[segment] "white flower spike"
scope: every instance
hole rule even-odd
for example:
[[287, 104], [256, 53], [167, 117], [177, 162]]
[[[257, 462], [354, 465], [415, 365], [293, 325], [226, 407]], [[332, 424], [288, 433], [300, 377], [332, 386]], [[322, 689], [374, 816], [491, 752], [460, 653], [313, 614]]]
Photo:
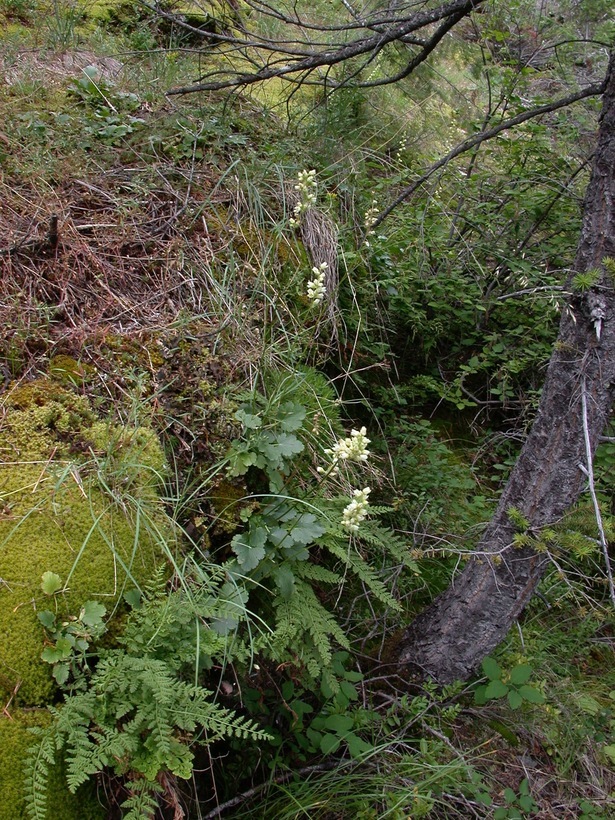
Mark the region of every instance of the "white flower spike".
[[319, 267], [312, 267], [312, 273], [314, 278], [308, 281], [307, 286], [307, 295], [314, 307], [320, 305], [324, 298], [326, 292], [325, 283], [325, 275], [329, 265], [324, 261]]
[[352, 533], [358, 533], [360, 525], [368, 515], [369, 504], [368, 497], [372, 488], [366, 487], [361, 490], [357, 489], [353, 490], [353, 499], [345, 508], [342, 514], [342, 526]]

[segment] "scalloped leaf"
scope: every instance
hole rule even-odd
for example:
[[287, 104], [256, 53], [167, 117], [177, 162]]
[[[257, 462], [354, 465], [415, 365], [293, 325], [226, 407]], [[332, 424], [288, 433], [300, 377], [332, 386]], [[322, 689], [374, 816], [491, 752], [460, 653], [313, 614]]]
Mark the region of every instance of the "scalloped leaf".
[[509, 687], [500, 680], [492, 680], [485, 689], [485, 697], [488, 699], [496, 699], [504, 697], [509, 691]]
[[519, 693], [525, 701], [536, 704], [543, 704], [545, 701], [545, 696], [537, 689], [533, 687], [524, 685], [519, 688]]
[[515, 685], [519, 685], [527, 683], [532, 673], [532, 668], [527, 664], [520, 664], [512, 669], [510, 675], [510, 682]]
[[502, 670], [498, 663], [492, 657], [488, 656], [483, 659], [483, 660], [481, 665], [484, 673], [489, 679], [493, 681], [502, 679]]
[[62, 589], [63, 583], [59, 575], [50, 571], [45, 571], [41, 577], [41, 588], [44, 594], [48, 595], [52, 595]]

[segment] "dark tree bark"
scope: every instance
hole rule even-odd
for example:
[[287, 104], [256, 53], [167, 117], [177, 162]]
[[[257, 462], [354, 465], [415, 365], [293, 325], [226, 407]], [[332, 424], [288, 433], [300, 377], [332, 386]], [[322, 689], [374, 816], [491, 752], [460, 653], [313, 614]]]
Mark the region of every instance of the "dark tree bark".
[[615, 52], [612, 53], [606, 78], [600, 127], [592, 174], [585, 197], [583, 223], [575, 261], [575, 272], [599, 271], [599, 277], [591, 289], [574, 292], [562, 316], [559, 334], [549, 365], [537, 416], [495, 513], [474, 555], [458, 578], [406, 630], [398, 646], [396, 658], [403, 672], [432, 678], [442, 683], [468, 678], [481, 660], [502, 641], [530, 599], [549, 559], [531, 546], [514, 546], [515, 528], [508, 511], [514, 507], [530, 525], [526, 532], [537, 539], [541, 529], [557, 521], [578, 498], [586, 483], [586, 470], [606, 424], [615, 396], [615, 275], [604, 266], [604, 258], [615, 259]]

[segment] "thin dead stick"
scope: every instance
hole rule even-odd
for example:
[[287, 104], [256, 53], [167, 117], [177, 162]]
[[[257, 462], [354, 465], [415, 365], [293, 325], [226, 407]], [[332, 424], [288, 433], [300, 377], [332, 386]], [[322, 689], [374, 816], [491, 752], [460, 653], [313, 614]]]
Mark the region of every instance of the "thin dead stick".
[[586, 476], [588, 480], [588, 487], [592, 500], [599, 534], [599, 538], [604, 558], [609, 588], [609, 593], [613, 605], [615, 608], [615, 587], [608, 549], [608, 545], [605, 533], [600, 509], [595, 489], [593, 467], [587, 412], [587, 400], [585, 379], [583, 379], [581, 389], [582, 415], [584, 439], [586, 452], [587, 466], [580, 464], [579, 467]]
[[205, 815], [203, 820], [212, 820], [221, 816], [225, 810], [233, 807], [247, 800], [271, 786], [273, 784], [280, 785], [286, 783], [296, 775], [310, 774], [314, 772], [322, 772], [334, 768], [340, 761], [332, 761], [324, 763], [310, 766], [295, 772], [287, 772], [271, 781], [263, 783], [223, 803]]

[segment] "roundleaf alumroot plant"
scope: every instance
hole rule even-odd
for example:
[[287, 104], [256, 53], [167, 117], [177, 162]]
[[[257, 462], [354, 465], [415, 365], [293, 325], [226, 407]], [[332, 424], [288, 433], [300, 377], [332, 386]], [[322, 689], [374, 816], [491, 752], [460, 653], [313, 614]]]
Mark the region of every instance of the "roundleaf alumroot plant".
[[246, 496], [243, 515], [247, 525], [245, 531], [235, 535], [230, 544], [233, 556], [225, 565], [226, 572], [250, 595], [250, 606], [273, 630], [259, 640], [257, 650], [278, 663], [290, 663], [314, 681], [325, 681], [334, 691], [339, 687], [331, 666], [335, 645], [348, 648], [348, 639], [332, 613], [324, 591], [358, 579], [385, 608], [400, 609], [374, 567], [374, 554], [385, 555], [388, 561], [417, 570], [406, 544], [378, 522], [376, 516], [388, 508], [369, 505], [370, 486], [354, 489], [364, 483], [364, 474], [371, 471], [366, 427], [330, 442], [329, 435], [314, 435], [313, 414], [308, 411], [309, 400], [302, 396], [301, 375], [296, 373], [293, 399], [288, 394], [268, 396], [254, 389], [235, 415], [244, 427], [243, 436], [232, 444], [227, 455], [229, 476], [245, 476], [245, 481], [261, 485], [266, 478], [270, 491]]

